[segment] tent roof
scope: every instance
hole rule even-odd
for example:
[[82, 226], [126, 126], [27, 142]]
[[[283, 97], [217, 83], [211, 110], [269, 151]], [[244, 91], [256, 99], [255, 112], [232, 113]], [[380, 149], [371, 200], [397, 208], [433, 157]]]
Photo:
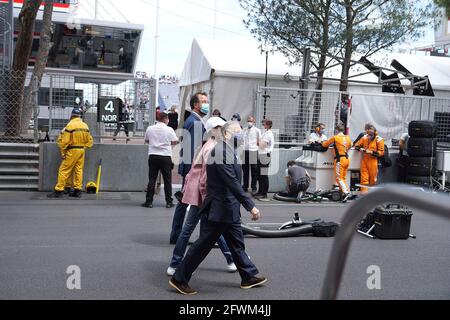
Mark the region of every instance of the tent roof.
[[[199, 83], [210, 80], [212, 69], [218, 74], [225, 74], [239, 76], [261, 77], [265, 74], [266, 62], [265, 54], [258, 49], [258, 45], [253, 39], [243, 42], [237, 42], [236, 40], [220, 41], [201, 39], [194, 39], [180, 79], [179, 86], [185, 86]], [[433, 89], [450, 90], [450, 58], [442, 57], [402, 54], [386, 54], [380, 53], [368, 59], [374, 63], [392, 69], [390, 65], [394, 58], [412, 73], [419, 76], [429, 76]], [[269, 54], [268, 72], [269, 76], [285, 76], [288, 72], [290, 76], [300, 76], [301, 68], [297, 65], [289, 65], [287, 58], [280, 53], [273, 53]], [[377, 83], [377, 77], [371, 74], [366, 74], [352, 79]], [[325, 76], [340, 78], [341, 69], [339, 66], [327, 71]], [[363, 65], [356, 65], [350, 69], [350, 75], [369, 71]], [[409, 81], [402, 81], [403, 85], [408, 85]], [[385, 74], [391, 74], [387, 70]]]
[[[229, 74], [242, 75], [264, 75], [266, 66], [266, 55], [258, 49], [258, 45], [255, 41], [251, 40], [243, 42], [229, 41], [220, 41], [200, 39], [194, 39], [183, 71], [180, 78], [179, 86], [184, 86], [198, 83], [210, 80], [212, 70]], [[286, 57], [280, 53], [269, 53], [268, 74], [272, 76], [285, 76], [288, 72], [290, 76], [299, 76], [302, 70], [298, 65], [290, 66]]]

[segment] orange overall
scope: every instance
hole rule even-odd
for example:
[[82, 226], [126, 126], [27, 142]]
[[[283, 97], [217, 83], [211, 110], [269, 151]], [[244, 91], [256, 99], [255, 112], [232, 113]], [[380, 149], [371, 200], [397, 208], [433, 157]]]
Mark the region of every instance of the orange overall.
[[[361, 173], [360, 182], [362, 185], [366, 185], [371, 186], [376, 185], [377, 181], [378, 171], [378, 158], [384, 156], [384, 140], [377, 135], [372, 139], [367, 135], [366, 135], [356, 143], [355, 148], [358, 149], [364, 149], [364, 152], [361, 164]], [[369, 189], [365, 188], [361, 188], [361, 193], [367, 193]]]
[[334, 145], [334, 150], [335, 155], [334, 168], [335, 179], [340, 189], [345, 195], [350, 193], [346, 180], [347, 173], [350, 163], [348, 156], [348, 151], [351, 147], [352, 143], [349, 136], [339, 133], [339, 134], [331, 138], [327, 141], [322, 143], [323, 147], [328, 147]]

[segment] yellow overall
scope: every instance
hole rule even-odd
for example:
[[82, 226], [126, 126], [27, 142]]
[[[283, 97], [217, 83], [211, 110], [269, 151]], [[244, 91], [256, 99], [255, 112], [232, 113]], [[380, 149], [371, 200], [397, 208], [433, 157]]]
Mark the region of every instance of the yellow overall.
[[90, 133], [87, 125], [83, 122], [81, 118], [73, 118], [64, 129], [61, 133], [58, 139], [58, 144], [63, 160], [59, 169], [58, 176], [58, 182], [55, 188], [55, 190], [59, 192], [64, 191], [64, 189], [67, 185], [69, 179], [73, 174], [73, 186], [75, 190], [82, 190], [83, 180], [83, 173], [85, 154], [85, 149], [93, 147], [93, 139]]

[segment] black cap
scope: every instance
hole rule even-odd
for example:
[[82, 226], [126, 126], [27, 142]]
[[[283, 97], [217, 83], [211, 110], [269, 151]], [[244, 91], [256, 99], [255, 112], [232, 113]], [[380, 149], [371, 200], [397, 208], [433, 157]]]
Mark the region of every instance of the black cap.
[[239, 113], [237, 113], [233, 115], [232, 120], [234, 119], [238, 121], [239, 122], [241, 122], [241, 117]]
[[71, 116], [74, 117], [81, 117], [82, 115], [82, 110], [79, 108], [74, 108], [72, 111]]

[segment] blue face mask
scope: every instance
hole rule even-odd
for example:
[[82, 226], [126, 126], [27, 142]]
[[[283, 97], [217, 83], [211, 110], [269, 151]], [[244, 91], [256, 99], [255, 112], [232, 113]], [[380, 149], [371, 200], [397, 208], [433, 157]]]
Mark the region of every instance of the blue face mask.
[[210, 105], [206, 103], [202, 104], [202, 106], [200, 112], [204, 114], [204, 115], [208, 115], [210, 111]]

